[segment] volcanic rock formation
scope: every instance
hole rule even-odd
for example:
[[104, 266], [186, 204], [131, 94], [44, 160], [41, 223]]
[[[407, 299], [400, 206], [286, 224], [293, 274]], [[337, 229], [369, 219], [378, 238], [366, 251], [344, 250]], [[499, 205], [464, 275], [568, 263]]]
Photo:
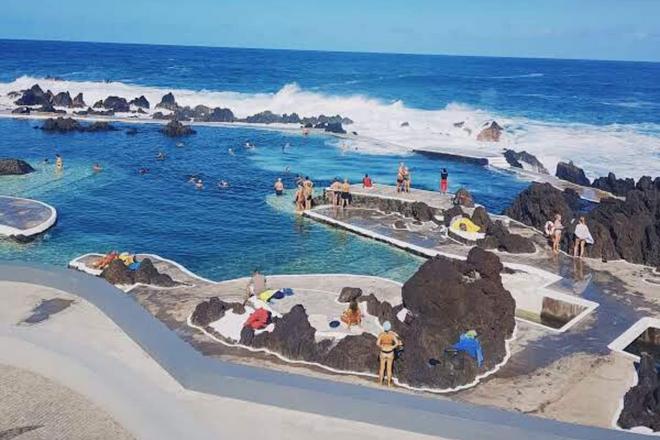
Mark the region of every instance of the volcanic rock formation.
[[495, 121], [493, 121], [480, 131], [477, 136], [477, 141], [488, 142], [499, 142], [503, 128]]
[[149, 258], [144, 258], [140, 263], [139, 268], [135, 271], [130, 270], [121, 260], [117, 259], [113, 260], [101, 273], [101, 277], [105, 279], [112, 284], [117, 285], [131, 285], [137, 283], [167, 287], [171, 287], [178, 284], [168, 275], [159, 273]]
[[7, 175], [22, 175], [27, 174], [35, 170], [26, 162], [22, 160], [18, 159], [4, 159], [0, 158], [0, 176]]
[[170, 137], [177, 137], [190, 135], [197, 133], [191, 127], [187, 125], [183, 125], [182, 123], [177, 120], [172, 120], [161, 130], [164, 134]]
[[658, 374], [655, 361], [653, 357], [647, 353], [642, 353], [638, 373], [638, 383], [628, 391], [624, 397], [624, 405], [618, 420], [618, 425], [625, 429], [629, 429], [640, 426], [650, 427], [653, 431], [660, 431], [660, 391]]
[[556, 177], [579, 185], [586, 186], [590, 186], [591, 184], [589, 180], [586, 176], [583, 170], [575, 165], [572, 161], [567, 162], [562, 162], [557, 163], [556, 172]]

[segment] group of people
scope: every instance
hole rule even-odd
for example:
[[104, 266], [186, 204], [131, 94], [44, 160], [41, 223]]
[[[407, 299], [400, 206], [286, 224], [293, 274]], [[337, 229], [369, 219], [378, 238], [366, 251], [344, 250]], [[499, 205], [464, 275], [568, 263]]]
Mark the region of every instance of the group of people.
[[302, 177], [300, 175], [296, 177], [296, 191], [294, 197], [294, 202], [296, 207], [296, 211], [299, 212], [311, 209], [312, 206], [314, 183], [309, 176]]
[[404, 192], [409, 193], [411, 184], [411, 175], [410, 171], [406, 165], [402, 162], [400, 162], [397, 174], [396, 182], [397, 192]]
[[349, 206], [352, 201], [352, 197], [351, 193], [349, 180], [345, 178], [342, 183], [338, 178], [335, 178], [330, 186], [332, 201], [333, 206], [338, 206], [344, 208]]
[[[594, 243], [594, 240], [589, 230], [584, 216], [580, 216], [574, 232], [573, 256], [576, 258], [580, 258], [584, 257], [586, 245]], [[560, 250], [561, 239], [565, 228], [562, 222], [562, 217], [560, 213], [556, 213], [553, 220], [546, 222], [545, 229], [545, 233], [551, 240], [553, 253], [558, 254]]]

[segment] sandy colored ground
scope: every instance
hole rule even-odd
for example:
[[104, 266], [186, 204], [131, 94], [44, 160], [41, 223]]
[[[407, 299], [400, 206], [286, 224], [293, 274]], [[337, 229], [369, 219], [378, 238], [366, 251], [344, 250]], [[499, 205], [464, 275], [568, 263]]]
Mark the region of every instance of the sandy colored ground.
[[[0, 282], [0, 363], [23, 374], [36, 374], [53, 385], [53, 393], [46, 387], [41, 398], [45, 400], [60, 398], [59, 392], [71, 399], [86, 399], [101, 412], [97, 417], [106, 417], [104, 435], [97, 438], [119, 438], [128, 435], [143, 439], [190, 439], [245, 438], [329, 439], [346, 438], [377, 439], [389, 438], [422, 439], [431, 437], [377, 426], [198, 393], [185, 390], [119, 328], [92, 305], [72, 295], [53, 289], [21, 283]], [[41, 300], [53, 298], [74, 299], [74, 304], [36, 325], [19, 324]], [[16, 428], [14, 420], [20, 424], [35, 417], [40, 409], [32, 410], [1, 400], [0, 414], [6, 414], [10, 408], [13, 420], [6, 423], [0, 416], [0, 432]], [[89, 419], [79, 417], [59, 420], [69, 432], [80, 432], [81, 425], [90, 423]], [[48, 417], [43, 417], [43, 432], [59, 429]], [[66, 438], [95, 438], [88, 436], [70, 436]], [[113, 429], [128, 434], [114, 435]], [[109, 418], [117, 424], [107, 422]]]

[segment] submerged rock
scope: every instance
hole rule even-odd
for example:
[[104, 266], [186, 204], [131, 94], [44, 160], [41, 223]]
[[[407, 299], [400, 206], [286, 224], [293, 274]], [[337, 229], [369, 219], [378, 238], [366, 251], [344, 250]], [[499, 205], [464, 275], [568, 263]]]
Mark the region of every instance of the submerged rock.
[[591, 184], [589, 180], [586, 176], [583, 170], [575, 165], [572, 161], [567, 162], [558, 162], [556, 170], [556, 177], [579, 185], [586, 186], [590, 186]]
[[335, 133], [340, 134], [346, 134], [346, 130], [343, 127], [341, 122], [332, 122], [334, 123], [329, 123], [325, 126], [324, 130], [327, 132]]
[[117, 129], [109, 123], [104, 121], [94, 122], [88, 125], [83, 125], [78, 121], [72, 118], [67, 118], [59, 117], [55, 119], [50, 118], [45, 121], [41, 128], [43, 130], [49, 132], [67, 133], [68, 132], [90, 132], [113, 131]]
[[484, 128], [478, 133], [477, 137], [477, 141], [488, 142], [499, 142], [503, 129], [496, 121], [492, 121], [488, 126]]
[[170, 137], [178, 137], [190, 135], [197, 133], [190, 126], [182, 124], [179, 120], [172, 120], [161, 130], [164, 134]]
[[35, 171], [28, 163], [22, 160], [18, 159], [4, 159], [0, 158], [0, 176], [13, 175], [23, 175]]

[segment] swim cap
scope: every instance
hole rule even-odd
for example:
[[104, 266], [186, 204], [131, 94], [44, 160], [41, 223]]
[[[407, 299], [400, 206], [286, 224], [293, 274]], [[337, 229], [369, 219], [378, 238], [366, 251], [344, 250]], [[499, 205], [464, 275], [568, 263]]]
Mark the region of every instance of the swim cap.
[[383, 324], [383, 329], [386, 331], [390, 331], [391, 329], [391, 323], [389, 321], [385, 321]]

